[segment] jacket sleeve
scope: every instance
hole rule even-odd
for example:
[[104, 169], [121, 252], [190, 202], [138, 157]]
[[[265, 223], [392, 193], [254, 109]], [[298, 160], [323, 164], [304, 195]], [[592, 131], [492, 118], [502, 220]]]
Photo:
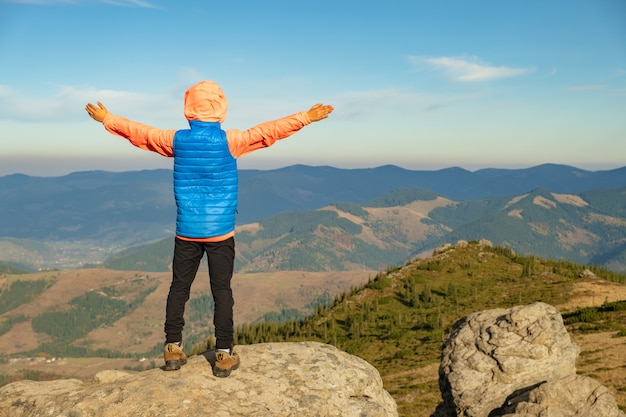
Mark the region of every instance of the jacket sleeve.
[[155, 152], [168, 157], [173, 157], [173, 140], [176, 130], [164, 130], [156, 128], [137, 122], [126, 119], [120, 116], [113, 115], [109, 113], [104, 119], [102, 123], [107, 131], [115, 135], [120, 136], [129, 140], [131, 144], [142, 149]]
[[253, 127], [245, 131], [241, 131], [233, 129], [226, 131], [230, 152], [235, 158], [240, 157], [255, 150], [271, 146], [278, 140], [283, 139], [295, 133], [305, 126], [311, 123], [306, 110], [292, 115], [272, 121], [263, 123]]

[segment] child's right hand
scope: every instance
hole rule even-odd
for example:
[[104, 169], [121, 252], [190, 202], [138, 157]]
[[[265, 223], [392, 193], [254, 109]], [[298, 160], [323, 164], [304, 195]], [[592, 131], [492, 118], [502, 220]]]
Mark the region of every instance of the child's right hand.
[[307, 113], [309, 118], [312, 122], [316, 122], [323, 119], [327, 118], [328, 116], [334, 109], [331, 105], [323, 105], [319, 103], [313, 106]]

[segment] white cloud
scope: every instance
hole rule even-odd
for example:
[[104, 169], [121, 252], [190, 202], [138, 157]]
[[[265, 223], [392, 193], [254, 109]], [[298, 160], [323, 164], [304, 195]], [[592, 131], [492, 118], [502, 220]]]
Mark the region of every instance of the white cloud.
[[99, 100], [113, 113], [118, 114], [147, 123], [160, 120], [167, 121], [180, 119], [184, 120], [181, 100], [182, 92], [176, 98], [166, 93], [158, 94], [147, 94], [115, 90], [100, 89], [90, 86], [57, 86], [54, 92], [50, 95], [30, 96], [9, 86], [0, 85], [0, 120], [8, 120], [16, 122], [38, 123], [43, 122], [71, 122], [84, 121], [87, 115], [84, 109], [88, 102], [94, 103]]
[[494, 66], [480, 62], [476, 57], [429, 57], [409, 56], [409, 61], [417, 68], [425, 66], [442, 71], [457, 81], [464, 82], [482, 81], [520, 76], [534, 71], [528, 68], [518, 68], [502, 66]]

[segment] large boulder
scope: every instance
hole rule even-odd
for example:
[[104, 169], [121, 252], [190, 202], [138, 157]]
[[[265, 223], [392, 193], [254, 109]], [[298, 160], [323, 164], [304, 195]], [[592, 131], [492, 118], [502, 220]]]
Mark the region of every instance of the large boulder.
[[562, 317], [553, 306], [540, 302], [529, 305], [483, 311], [471, 314], [458, 321], [444, 344], [439, 372], [439, 383], [443, 400], [432, 417], [483, 417], [514, 416], [535, 417], [539, 416], [572, 417], [624, 417], [610, 392], [594, 380], [576, 375], [575, 363], [580, 349], [571, 339], [563, 323]]
[[383, 417], [398, 416], [396, 404], [389, 393], [385, 391], [378, 371], [364, 360], [341, 351], [330, 345], [313, 342], [297, 343], [273, 343], [239, 346], [237, 350], [242, 358], [242, 366], [227, 378], [217, 378], [212, 375], [210, 353], [194, 356], [179, 371], [171, 372], [155, 369], [135, 374], [104, 372], [88, 383], [72, 379], [47, 382], [19, 381], [0, 388], [0, 417], [62, 416], [67, 417], [133, 417], [280, 416], [328, 416]]

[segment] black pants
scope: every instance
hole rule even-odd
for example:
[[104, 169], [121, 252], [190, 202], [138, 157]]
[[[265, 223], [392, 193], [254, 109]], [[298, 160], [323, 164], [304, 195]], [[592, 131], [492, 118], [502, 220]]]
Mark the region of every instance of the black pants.
[[233, 326], [233, 307], [234, 303], [231, 286], [235, 254], [235, 246], [234, 237], [221, 242], [193, 242], [176, 238], [173, 263], [173, 276], [167, 300], [165, 325], [166, 343], [182, 341], [182, 333], [185, 322], [184, 317], [185, 306], [190, 297], [190, 290], [204, 253], [207, 253], [210, 285], [215, 305], [214, 320], [216, 343], [216, 349], [227, 349], [232, 347], [234, 331]]

